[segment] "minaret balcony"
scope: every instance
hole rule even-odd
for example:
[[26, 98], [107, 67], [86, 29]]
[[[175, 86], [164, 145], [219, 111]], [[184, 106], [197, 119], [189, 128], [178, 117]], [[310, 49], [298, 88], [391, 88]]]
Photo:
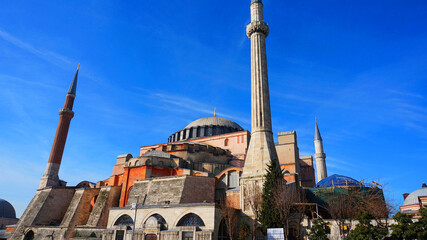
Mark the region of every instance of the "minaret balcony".
[[256, 32], [258, 32], [262, 33], [267, 37], [269, 33], [269, 28], [268, 24], [262, 21], [254, 21], [247, 25], [246, 30], [248, 38], [251, 38], [251, 35]]

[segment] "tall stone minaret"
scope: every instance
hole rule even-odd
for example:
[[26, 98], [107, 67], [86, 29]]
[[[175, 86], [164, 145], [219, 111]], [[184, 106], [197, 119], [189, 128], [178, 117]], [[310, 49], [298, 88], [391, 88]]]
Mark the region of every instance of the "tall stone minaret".
[[69, 89], [67, 93], [65, 101], [64, 106], [59, 112], [59, 121], [53, 143], [46, 170], [40, 181], [39, 190], [47, 187], [60, 186], [62, 185], [59, 179], [58, 174], [61, 162], [66, 141], [71, 119], [73, 118], [74, 112], [72, 111], [73, 107], [74, 100], [76, 96], [76, 91], [79, 66], [78, 66], [73, 80]]
[[317, 120], [315, 120], [315, 135], [314, 140], [315, 150], [315, 154], [314, 156], [316, 160], [317, 176], [317, 180], [320, 181], [325, 178], [327, 177], [327, 172], [325, 158], [326, 160], [326, 155], [324, 152], [323, 147], [323, 143], [319, 130], [317, 123]]
[[251, 121], [252, 129], [250, 142], [246, 157], [242, 178], [249, 177], [261, 176], [265, 174], [267, 165], [273, 159], [278, 162], [278, 159], [273, 138], [271, 118], [269, 90], [267, 67], [266, 47], [265, 40], [269, 32], [269, 28], [263, 19], [263, 7], [262, 0], [252, 0], [250, 5], [251, 15], [251, 23], [246, 27], [247, 35], [251, 41]]

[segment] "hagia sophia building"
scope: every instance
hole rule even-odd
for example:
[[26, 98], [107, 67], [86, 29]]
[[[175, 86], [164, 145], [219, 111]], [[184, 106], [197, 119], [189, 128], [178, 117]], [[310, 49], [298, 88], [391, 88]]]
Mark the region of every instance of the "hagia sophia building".
[[[46, 168], [35, 195], [8, 238], [12, 240], [65, 239], [140, 240], [168, 239], [172, 240], [185, 239], [228, 239], [219, 203], [225, 200], [229, 206], [240, 210], [244, 216], [251, 217], [251, 211], [248, 206], [245, 192], [252, 183], [262, 185], [267, 166], [271, 160], [277, 161], [285, 175], [285, 180], [297, 189], [315, 188], [318, 181], [328, 187], [338, 176], [327, 176], [326, 156], [323, 150], [323, 141], [316, 121], [314, 125], [314, 136], [316, 172], [314, 168], [312, 156], [299, 156], [296, 131], [287, 131], [278, 133], [278, 143], [273, 140], [267, 68], [265, 40], [269, 33], [269, 28], [263, 17], [263, 5], [261, 0], [250, 0], [251, 23], [245, 28], [251, 43], [251, 131], [243, 129], [237, 122], [214, 115], [195, 120], [182, 129], [165, 136], [165, 142], [141, 147], [139, 156], [124, 154], [118, 156], [110, 177], [97, 182], [83, 181], [76, 186], [66, 186], [66, 182], [60, 179], [58, 175], [71, 121], [74, 115], [73, 104], [77, 94], [78, 68], [67, 93], [65, 103], [59, 114], [59, 122]], [[344, 177], [345, 183], [351, 183], [352, 179]]]

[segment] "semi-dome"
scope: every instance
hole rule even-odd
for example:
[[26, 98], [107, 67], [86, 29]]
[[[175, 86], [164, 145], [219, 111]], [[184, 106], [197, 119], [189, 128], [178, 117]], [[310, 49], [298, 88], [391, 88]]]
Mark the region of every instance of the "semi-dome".
[[0, 218], [16, 218], [16, 215], [14, 207], [7, 201], [3, 199], [0, 199]]
[[192, 139], [213, 136], [228, 133], [243, 131], [243, 128], [238, 124], [231, 120], [219, 117], [214, 116], [212, 117], [207, 117], [198, 119], [194, 121], [189, 124], [183, 129], [174, 133], [169, 137], [168, 142], [174, 142]]
[[335, 174], [323, 179], [316, 184], [316, 188], [330, 187], [337, 186], [361, 186], [361, 183], [358, 181], [350, 177], [345, 176], [336, 174]]
[[419, 202], [418, 198], [421, 196], [427, 196], [427, 187], [424, 183], [422, 187], [422, 188], [419, 189], [413, 192], [407, 196], [404, 202], [403, 206], [415, 204], [419, 204]]

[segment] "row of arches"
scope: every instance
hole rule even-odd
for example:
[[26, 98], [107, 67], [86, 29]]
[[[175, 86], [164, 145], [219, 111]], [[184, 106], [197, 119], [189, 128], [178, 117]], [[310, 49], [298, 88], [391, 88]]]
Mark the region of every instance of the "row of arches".
[[[178, 221], [177, 226], [188, 226], [203, 227], [206, 225], [205, 224], [201, 218], [197, 214], [191, 213], [189, 213], [184, 216]], [[165, 220], [160, 214], [152, 214], [144, 223], [144, 227], [149, 228], [155, 228], [160, 227], [161, 230], [167, 230], [168, 228], [167, 222]], [[134, 223], [132, 218], [129, 215], [125, 214], [121, 216], [115, 221], [114, 226], [133, 226]]]

